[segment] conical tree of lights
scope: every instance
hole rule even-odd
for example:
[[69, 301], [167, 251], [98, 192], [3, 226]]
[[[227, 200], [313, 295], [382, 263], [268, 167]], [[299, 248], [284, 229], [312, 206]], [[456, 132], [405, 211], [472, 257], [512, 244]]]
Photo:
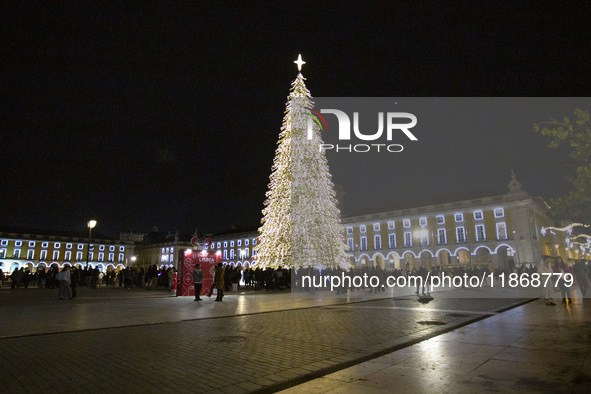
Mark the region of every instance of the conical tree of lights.
[[[256, 259], [260, 267], [285, 267], [296, 268], [308, 266], [344, 267], [348, 265], [345, 253], [345, 246], [335, 192], [325, 154], [318, 146], [323, 143], [320, 134], [320, 128], [309, 116], [313, 103], [309, 90], [305, 87], [305, 79], [300, 72], [292, 85], [280, 134], [269, 183], [258, 240]], [[297, 62], [300, 70], [303, 63], [300, 56]]]

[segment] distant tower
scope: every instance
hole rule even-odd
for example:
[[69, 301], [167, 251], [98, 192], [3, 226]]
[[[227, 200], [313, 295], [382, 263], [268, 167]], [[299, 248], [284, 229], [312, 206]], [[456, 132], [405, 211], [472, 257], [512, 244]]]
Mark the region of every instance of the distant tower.
[[522, 183], [517, 180], [513, 169], [511, 169], [511, 180], [508, 185], [509, 190], [508, 194], [517, 193], [521, 193], [523, 192], [522, 187]]

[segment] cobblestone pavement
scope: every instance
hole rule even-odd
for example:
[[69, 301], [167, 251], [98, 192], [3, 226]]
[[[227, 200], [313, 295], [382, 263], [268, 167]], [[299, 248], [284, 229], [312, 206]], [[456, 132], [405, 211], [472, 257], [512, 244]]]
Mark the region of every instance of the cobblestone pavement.
[[[333, 301], [297, 300], [283, 294], [268, 294], [225, 297], [224, 303], [215, 303], [210, 299], [197, 303], [185, 298], [166, 297], [133, 298], [98, 298], [87, 302], [78, 315], [76, 301], [40, 301], [33, 297], [0, 298], [2, 315], [0, 347], [0, 392], [143, 392], [230, 392], [272, 391], [361, 362], [491, 315], [518, 301], [498, 298], [464, 299], [437, 299], [426, 305], [417, 303], [414, 297], [395, 299], [371, 299], [355, 303], [338, 304]], [[138, 316], [137, 306], [142, 314], [150, 314], [149, 305], [160, 318], [122, 327], [112, 323], [129, 321], [128, 315]], [[32, 330], [28, 322], [22, 335], [15, 334], [18, 316], [28, 321], [27, 313], [38, 313], [37, 330]], [[70, 320], [58, 326], [49, 324], [53, 333], [43, 331], [49, 320], [61, 320], [64, 315]], [[54, 314], [46, 316], [35, 304], [44, 306]], [[92, 317], [93, 307], [102, 322]], [[187, 318], [189, 309], [193, 310], [193, 320]], [[195, 311], [209, 311], [196, 317]], [[14, 332], [4, 335], [6, 326]], [[224, 313], [215, 315], [213, 308]], [[105, 305], [111, 307], [105, 315]], [[91, 325], [78, 322], [91, 321]]]
[[578, 297], [570, 306], [560, 305], [548, 306], [540, 299], [534, 301], [421, 342], [405, 348], [338, 371], [290, 388], [281, 392], [287, 394], [386, 393], [489, 393], [591, 393], [591, 304]]

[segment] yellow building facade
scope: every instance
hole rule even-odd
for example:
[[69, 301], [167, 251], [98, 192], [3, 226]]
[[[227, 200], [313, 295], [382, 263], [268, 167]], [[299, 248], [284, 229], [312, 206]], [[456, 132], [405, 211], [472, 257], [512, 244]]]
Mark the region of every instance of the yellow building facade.
[[125, 243], [110, 239], [91, 239], [59, 232], [51, 232], [31, 230], [19, 231], [8, 230], [0, 231], [0, 268], [7, 274], [19, 268], [28, 268], [31, 272], [41, 267], [46, 268], [56, 263], [61, 268], [66, 264], [84, 267], [88, 266], [97, 267], [102, 271], [124, 267], [130, 263], [134, 252], [134, 243]]

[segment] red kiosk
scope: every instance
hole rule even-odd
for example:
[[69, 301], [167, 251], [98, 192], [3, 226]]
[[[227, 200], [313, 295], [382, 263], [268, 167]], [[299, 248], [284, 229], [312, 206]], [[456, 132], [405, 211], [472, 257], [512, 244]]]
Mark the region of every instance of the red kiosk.
[[[215, 266], [221, 261], [220, 256], [213, 251], [205, 249], [184, 249], [178, 251], [178, 258], [177, 263], [178, 271], [176, 292], [176, 296], [195, 296], [195, 291], [192, 274], [196, 264], [199, 263], [203, 272], [203, 282], [200, 295], [208, 295], [213, 281]], [[197, 238], [192, 238], [191, 243], [197, 247], [201, 246]], [[213, 243], [208, 238], [203, 245], [207, 247]]]

